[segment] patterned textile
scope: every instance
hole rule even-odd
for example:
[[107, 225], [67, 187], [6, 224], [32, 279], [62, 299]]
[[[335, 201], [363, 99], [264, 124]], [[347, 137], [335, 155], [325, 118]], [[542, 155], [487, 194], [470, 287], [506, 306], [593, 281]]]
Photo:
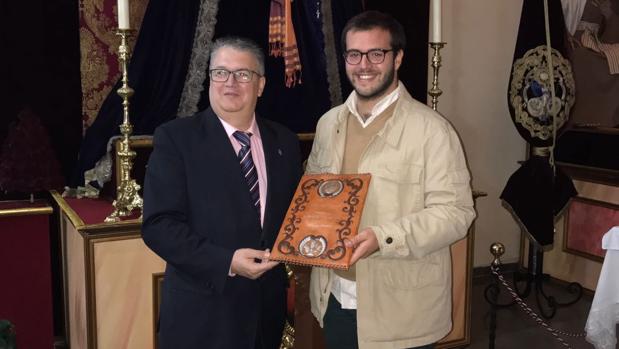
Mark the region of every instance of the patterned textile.
[[[186, 76], [194, 36], [196, 20], [201, 0], [170, 1], [162, 0], [148, 2], [137, 35], [132, 36], [136, 39], [128, 67], [129, 83], [135, 92], [130, 101], [130, 120], [133, 126], [133, 135], [152, 134], [157, 126], [175, 117], [178, 110], [179, 102]], [[96, 118], [86, 131], [81, 145], [77, 163], [68, 186], [73, 188], [84, 185], [84, 173], [92, 168], [105, 155], [107, 142], [113, 136], [119, 134], [119, 126], [122, 122], [122, 100], [115, 91], [122, 85], [118, 79], [104, 98], [97, 112]], [[119, 49], [116, 43], [110, 47], [111, 52]], [[132, 27], [137, 26], [136, 21], [132, 21]]]
[[260, 198], [258, 178], [258, 173], [251, 154], [251, 145], [250, 138], [253, 134], [240, 131], [236, 131], [232, 134], [239, 142], [242, 146], [238, 154], [239, 162], [240, 162], [242, 174], [247, 182], [250, 193], [250, 196], [252, 200], [252, 205], [256, 207], [256, 208], [260, 216]]
[[301, 83], [301, 66], [295, 33], [292, 21], [291, 0], [272, 0], [270, 5], [269, 28], [269, 55], [276, 57], [283, 56], [285, 65], [286, 87], [294, 87], [296, 83]]
[[606, 58], [608, 62], [609, 70], [609, 74], [619, 74], [619, 43], [605, 43], [600, 41], [595, 35], [595, 34], [588, 30], [585, 30], [581, 38], [582, 45], [596, 52], [603, 54]]
[[[86, 129], [93, 123], [104, 100], [109, 93], [120, 76], [120, 72], [117, 53], [120, 40], [116, 34], [117, 22], [117, 0], [80, 0], [79, 8], [80, 28], [80, 42], [81, 60], [82, 108], [83, 128]], [[139, 29], [149, 0], [132, 0], [130, 4], [131, 26]], [[133, 49], [137, 35], [130, 37], [129, 46]]]
[[335, 40], [335, 34], [333, 22], [333, 13], [331, 4], [331, 0], [322, 0], [320, 10], [323, 16], [322, 26], [321, 27], [324, 39], [327, 78], [327, 82], [329, 86], [329, 91], [332, 108], [333, 107], [342, 103], [343, 102], [342, 91], [338, 61], [337, 60], [337, 50]]
[[210, 51], [213, 40], [214, 31], [217, 20], [218, 4], [219, 0], [201, 0], [200, 7], [193, 42], [192, 50], [186, 77], [177, 113], [179, 117], [184, 117], [192, 115], [198, 112], [198, 105], [200, 100], [201, 94], [204, 89], [204, 84], [207, 74]]
[[[619, 127], [619, 101], [617, 97], [619, 90], [619, 2], [612, 0], [587, 0], [585, 7], [573, 39], [574, 45], [569, 57], [572, 64], [577, 91], [575, 104], [570, 114], [570, 123], [577, 126], [600, 127]], [[587, 153], [592, 158], [603, 159], [602, 155], [589, 149]], [[558, 142], [563, 142], [561, 137]]]
[[[500, 197], [504, 205], [512, 214], [517, 222], [530, 239], [543, 246], [552, 244], [554, 240], [554, 220], [563, 210], [571, 197], [577, 194], [572, 181], [558, 168], [554, 168], [553, 151], [556, 136], [561, 128], [565, 124], [574, 101], [574, 83], [570, 63], [564, 59], [566, 50], [564, 42], [565, 28], [560, 0], [524, 0], [522, 8], [517, 40], [514, 52], [514, 60], [508, 90], [508, 107], [516, 129], [531, 147], [531, 153], [528, 159], [510, 176]], [[547, 15], [544, 7], [545, 2], [549, 5]], [[548, 52], [549, 43], [552, 49]]]

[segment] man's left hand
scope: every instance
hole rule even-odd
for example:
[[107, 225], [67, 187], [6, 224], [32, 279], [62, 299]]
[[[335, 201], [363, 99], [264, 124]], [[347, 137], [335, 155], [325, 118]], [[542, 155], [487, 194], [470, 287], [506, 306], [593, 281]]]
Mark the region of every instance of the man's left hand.
[[353, 265], [361, 258], [365, 258], [367, 257], [379, 249], [378, 241], [374, 232], [371, 228], [367, 228], [359, 232], [357, 236], [349, 240], [345, 240], [346, 247], [352, 247], [354, 251], [350, 261], [351, 265]]

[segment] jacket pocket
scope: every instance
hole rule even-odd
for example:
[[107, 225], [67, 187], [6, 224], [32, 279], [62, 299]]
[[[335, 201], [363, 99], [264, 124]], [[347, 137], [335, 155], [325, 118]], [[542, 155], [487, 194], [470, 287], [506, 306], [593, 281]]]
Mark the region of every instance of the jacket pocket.
[[429, 256], [420, 260], [410, 260], [392, 259], [378, 260], [378, 274], [384, 284], [393, 289], [412, 290], [434, 285], [440, 284], [442, 276], [442, 269], [440, 264], [433, 256]]
[[215, 295], [215, 288], [213, 284], [210, 280], [195, 280], [180, 274], [178, 271], [170, 271], [165, 273], [163, 284], [163, 288], [172, 291], [186, 292], [192, 294], [199, 295], [205, 297], [209, 297]]
[[331, 164], [331, 155], [326, 151], [322, 149], [318, 149], [320, 150], [316, 150], [312, 157], [308, 160], [306, 168], [306, 172], [312, 174], [316, 174], [331, 173], [333, 172]]
[[455, 196], [455, 202], [459, 204], [468, 205], [472, 205], [472, 194], [470, 186], [470, 177], [468, 169], [459, 169], [461, 170], [456, 170], [449, 173], [448, 176], [451, 185]]
[[[424, 206], [423, 183], [423, 168], [419, 166], [408, 164], [398, 164], [388, 163], [383, 165], [379, 164], [371, 169], [373, 177], [370, 183], [371, 190], [369, 194], [374, 196], [374, 201], [368, 199], [368, 202], [375, 202], [376, 204], [374, 217], [381, 219], [370, 224], [380, 224], [381, 221], [390, 221], [414, 212], [421, 210]], [[372, 208], [368, 211], [372, 212]]]
[[452, 183], [457, 184], [468, 184], [470, 180], [470, 178], [469, 173], [467, 169], [463, 169], [459, 170], [456, 170], [452, 171], [449, 175], [449, 177]]
[[379, 166], [371, 171], [375, 176], [380, 177], [393, 182], [399, 183], [420, 184], [423, 172], [423, 168], [420, 166], [409, 164], [386, 164], [383, 166]]

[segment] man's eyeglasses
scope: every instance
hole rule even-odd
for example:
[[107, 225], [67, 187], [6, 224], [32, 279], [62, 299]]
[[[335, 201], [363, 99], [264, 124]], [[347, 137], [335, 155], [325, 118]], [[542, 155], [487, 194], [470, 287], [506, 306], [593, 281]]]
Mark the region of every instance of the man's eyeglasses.
[[373, 49], [366, 52], [362, 52], [357, 50], [349, 50], [344, 53], [344, 57], [347, 63], [353, 65], [360, 64], [364, 55], [366, 56], [368, 61], [373, 64], [379, 64], [384, 62], [386, 54], [394, 49]]
[[224, 82], [228, 81], [231, 73], [234, 77], [235, 81], [239, 83], [246, 83], [251, 82], [254, 74], [261, 77], [262, 75], [252, 70], [242, 69], [234, 71], [230, 71], [225, 69], [210, 69], [209, 72], [210, 79], [214, 82]]

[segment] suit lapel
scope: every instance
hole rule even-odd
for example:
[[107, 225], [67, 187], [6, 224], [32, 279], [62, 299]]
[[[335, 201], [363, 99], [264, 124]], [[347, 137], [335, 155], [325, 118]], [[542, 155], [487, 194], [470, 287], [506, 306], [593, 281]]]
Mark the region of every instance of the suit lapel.
[[224, 162], [220, 165], [227, 166], [232, 166], [236, 161], [236, 155], [223, 126], [219, 121], [213, 110], [209, 108], [203, 112], [202, 117], [204, 128], [204, 147], [203, 151], [209, 152], [209, 157], [214, 157]]
[[282, 151], [275, 131], [266, 124], [258, 117], [257, 121], [262, 140], [263, 149], [265, 157], [265, 161], [267, 176], [267, 192], [265, 212], [265, 216], [263, 224], [263, 231], [271, 231], [273, 223], [272, 220], [272, 206], [276, 203], [277, 199], [273, 194], [277, 192], [274, 188], [281, 182], [282, 169], [282, 163], [280, 159], [282, 155]]
[[238, 208], [242, 207], [244, 211], [256, 212], [251, 203], [250, 193], [248, 189], [246, 180], [242, 175], [237, 155], [223, 126], [210, 107], [203, 114], [204, 136], [203, 138], [204, 142], [201, 150], [205, 155], [197, 160], [204, 162], [208, 167], [215, 166], [220, 167], [221, 171], [213, 171], [208, 168], [206, 178], [211, 177], [213, 173], [219, 174], [219, 179], [218, 183], [210, 183], [207, 185], [223, 185], [230, 194], [234, 206]]

